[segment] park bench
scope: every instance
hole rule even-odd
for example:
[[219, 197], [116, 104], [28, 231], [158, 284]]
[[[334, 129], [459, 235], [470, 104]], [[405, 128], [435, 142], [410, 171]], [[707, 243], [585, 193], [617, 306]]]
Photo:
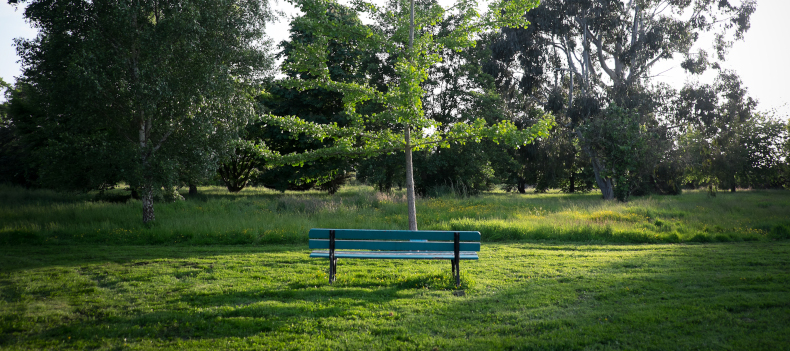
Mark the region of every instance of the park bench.
[[309, 249], [317, 249], [310, 254], [310, 258], [328, 258], [330, 263], [329, 274], [329, 282], [334, 283], [336, 275], [337, 259], [341, 258], [358, 259], [417, 259], [450, 260], [453, 274], [456, 281], [456, 286], [460, 286], [460, 277], [459, 264], [460, 260], [478, 260], [478, 254], [480, 247], [480, 233], [476, 231], [429, 231], [383, 230], [336, 229], [326, 229], [314, 228], [309, 231]]

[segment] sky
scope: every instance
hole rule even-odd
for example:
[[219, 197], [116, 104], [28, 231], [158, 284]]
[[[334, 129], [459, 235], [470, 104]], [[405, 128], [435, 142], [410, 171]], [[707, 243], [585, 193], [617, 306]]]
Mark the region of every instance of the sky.
[[[724, 68], [735, 70], [740, 76], [752, 97], [759, 101], [758, 110], [773, 113], [784, 120], [790, 118], [790, 77], [790, 27], [787, 23], [787, 15], [790, 11], [790, 1], [782, 0], [757, 0], [757, 9], [751, 19], [751, 28], [745, 35], [743, 41], [736, 42], [723, 65]], [[14, 38], [34, 38], [37, 32], [24, 21], [22, 8], [17, 9], [7, 4], [7, 0], [0, 0], [0, 77], [11, 84], [22, 73], [14, 45]], [[657, 79], [679, 89], [685, 82], [697, 80], [704, 83], [711, 83], [715, 77], [715, 73], [710, 72], [698, 78], [687, 76], [679, 66], [680, 60], [665, 62], [655, 68], [654, 72], [663, 72]], [[286, 13], [286, 17], [268, 25], [267, 34], [277, 43], [288, 38], [288, 17], [296, 14], [297, 10], [283, 0], [276, 0], [274, 7]], [[449, 5], [452, 0], [439, 0], [444, 5]]]

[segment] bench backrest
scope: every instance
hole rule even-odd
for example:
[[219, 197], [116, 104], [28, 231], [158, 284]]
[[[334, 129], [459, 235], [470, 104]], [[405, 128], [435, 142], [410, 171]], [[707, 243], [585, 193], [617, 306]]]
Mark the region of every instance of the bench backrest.
[[350, 229], [330, 229], [314, 228], [309, 231], [309, 249], [330, 249], [330, 236], [334, 231], [334, 250], [370, 250], [393, 251], [455, 251], [456, 232], [460, 251], [480, 251], [480, 233], [476, 231], [419, 231], [397, 230], [372, 230]]

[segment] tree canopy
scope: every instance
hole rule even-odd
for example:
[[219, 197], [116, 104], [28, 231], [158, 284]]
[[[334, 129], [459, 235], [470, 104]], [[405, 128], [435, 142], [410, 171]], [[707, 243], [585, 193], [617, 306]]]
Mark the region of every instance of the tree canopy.
[[[658, 162], [643, 162], [630, 159], [599, 157], [603, 133], [593, 138], [581, 130], [591, 131], [602, 126], [600, 119], [612, 117], [618, 120], [622, 113], [606, 113], [608, 105], [613, 105], [634, 112], [639, 119], [629, 119], [632, 123], [655, 132], [649, 135], [668, 137], [666, 128], [670, 128], [668, 106], [671, 89], [651, 82], [651, 70], [656, 63], [672, 59], [678, 55], [685, 58], [682, 67], [693, 73], [700, 73], [710, 67], [720, 67], [715, 63], [725, 58], [727, 49], [749, 29], [751, 15], [756, 9], [755, 1], [747, 0], [734, 4], [729, 1], [706, 0], [673, 1], [605, 0], [546, 0], [526, 15], [532, 26], [525, 28], [504, 28], [493, 50], [495, 62], [490, 69], [498, 79], [501, 91], [518, 91], [533, 102], [559, 114], [561, 133], [572, 135], [591, 162], [597, 185], [607, 199], [615, 198], [616, 179], [609, 176], [618, 173], [615, 169], [624, 169], [639, 164], [649, 167], [631, 174], [648, 174]], [[704, 51], [693, 51], [706, 32], [713, 36], [714, 56]], [[607, 143], [628, 145], [636, 134], [623, 130], [623, 134], [609, 134]], [[619, 180], [631, 184], [630, 176]], [[669, 147], [670, 143], [653, 144]], [[632, 165], [623, 168], [622, 162]], [[655, 155], [667, 153], [667, 149]]]
[[[441, 62], [441, 50], [461, 50], [475, 45], [476, 35], [501, 26], [525, 26], [524, 13], [538, 4], [536, 0], [493, 1], [488, 12], [482, 16], [477, 13], [475, 1], [458, 1], [449, 13], [435, 3], [423, 3], [420, 11], [414, 11], [414, 3], [399, 1], [384, 9], [363, 1], [353, 3], [353, 9], [359, 13], [365, 13], [377, 22], [389, 24], [390, 31], [375, 31], [368, 26], [350, 25], [346, 22], [335, 22], [330, 18], [341, 6], [333, 1], [303, 0], [295, 3], [304, 14], [301, 24], [315, 34], [315, 41], [293, 43], [291, 59], [283, 65], [286, 69], [311, 75], [312, 80], [292, 79], [284, 83], [301, 90], [319, 88], [342, 93], [344, 110], [349, 119], [348, 125], [311, 123], [294, 116], [268, 116], [266, 120], [295, 134], [305, 134], [320, 140], [331, 137], [334, 141], [332, 146], [301, 153], [282, 155], [269, 151], [266, 157], [275, 162], [299, 164], [324, 157], [345, 154], [358, 154], [371, 155], [402, 150], [406, 152], [407, 194], [409, 201], [409, 226], [411, 230], [417, 230], [411, 158], [411, 152], [433, 145], [448, 146], [454, 142], [480, 141], [484, 138], [513, 145], [525, 144], [546, 133], [554, 121], [548, 114], [531, 128], [520, 130], [509, 120], [489, 126], [482, 117], [466, 123], [457, 123], [447, 128], [425, 114], [423, 103], [424, 89], [422, 85], [428, 77], [428, 69]], [[351, 44], [386, 57], [393, 57], [395, 76], [387, 84], [387, 89], [381, 91], [366, 83], [338, 81], [333, 79], [327, 65], [327, 46], [330, 40]], [[435, 36], [428, 28], [443, 20], [445, 14], [458, 16], [454, 28], [442, 36]], [[369, 100], [384, 106], [381, 112], [363, 113], [356, 107]], [[379, 123], [391, 125], [395, 128], [372, 130], [368, 126]]]
[[264, 24], [271, 16], [267, 2], [252, 0], [209, 1], [205, 0], [160, 0], [72, 1], [29, 0], [24, 15], [40, 32], [33, 40], [18, 40], [17, 47], [23, 62], [24, 74], [21, 80], [35, 109], [17, 117], [18, 124], [28, 126], [27, 139], [41, 140], [37, 153], [42, 183], [58, 188], [93, 189], [125, 181], [142, 192], [144, 222], [154, 221], [153, 192], [163, 186], [172, 186], [181, 168], [215, 168], [220, 154], [227, 152], [229, 142], [254, 114], [252, 98], [255, 84], [271, 66], [271, 58], [265, 48]]

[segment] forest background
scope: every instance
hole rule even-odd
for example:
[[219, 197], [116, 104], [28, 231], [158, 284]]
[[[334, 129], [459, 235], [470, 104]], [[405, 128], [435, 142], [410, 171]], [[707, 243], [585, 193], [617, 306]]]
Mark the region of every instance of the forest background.
[[[351, 153], [364, 142], [322, 131], [353, 124], [355, 116], [381, 116], [388, 106], [377, 99], [349, 106], [350, 91], [332, 90], [304, 66], [318, 57], [333, 84], [364, 87], [375, 94], [386, 94], [401, 79], [395, 67], [398, 55], [355, 38], [316, 36], [309, 10], [291, 21], [290, 37], [274, 49], [263, 30], [275, 18], [275, 9], [265, 2], [243, 2], [248, 15], [232, 14], [229, 20], [202, 17], [199, 28], [190, 28], [189, 21], [200, 13], [171, 12], [168, 2], [131, 2], [129, 12], [89, 16], [99, 6], [61, 5], [64, 14], [81, 11], [88, 17], [74, 19], [42, 7], [48, 2], [30, 1], [24, 14], [40, 31], [38, 38], [17, 42], [25, 73], [13, 85], [5, 83], [7, 100], [2, 106], [2, 181], [20, 185], [72, 191], [104, 191], [125, 183], [132, 197], [143, 199], [145, 222], [153, 218], [153, 199], [178, 199], [173, 188], [223, 183], [231, 193], [253, 184], [282, 191], [317, 189], [333, 194], [352, 177], [385, 193], [408, 185], [403, 152], [379, 147], [379, 152]], [[544, 192], [554, 188], [569, 193], [599, 190], [604, 198], [626, 201], [633, 195], [680, 194], [683, 189], [706, 188], [712, 197], [718, 189], [781, 188], [788, 186], [788, 124], [778, 116], [760, 111], [735, 71], [721, 68], [728, 49], [748, 31], [756, 2], [698, 1], [680, 4], [645, 1], [546, 1], [523, 16], [529, 26], [476, 32], [477, 45], [439, 46], [428, 53], [437, 59], [419, 80], [421, 116], [432, 123], [414, 131], [417, 135], [445, 140], [414, 151], [414, 188], [419, 197], [450, 193], [466, 196], [492, 190]], [[481, 121], [488, 125], [512, 125], [523, 131], [534, 127], [550, 114], [555, 122], [551, 132], [516, 148], [487, 139], [479, 129], [472, 143], [451, 139], [458, 128]], [[430, 2], [417, 2], [417, 14], [431, 20], [418, 23], [417, 36], [452, 42], [468, 11], [477, 9], [468, 2], [446, 10]], [[369, 35], [397, 35], [403, 23], [383, 20], [367, 25], [360, 19], [367, 6], [305, 1], [294, 4], [325, 6], [324, 22]], [[716, 71], [714, 81], [690, 83], [678, 90], [654, 80], [653, 66], [683, 56], [682, 69], [693, 75]], [[119, 18], [137, 18], [135, 13], [152, 13], [155, 19], [140, 26], [120, 44], [106, 37]], [[363, 127], [378, 134], [405, 131], [399, 121], [372, 120]], [[237, 24], [222, 40], [198, 31], [230, 25]], [[291, 116], [311, 127], [276, 124], [268, 116]], [[345, 152], [327, 158], [308, 155], [349, 144]], [[379, 8], [379, 13], [399, 14], [405, 5], [393, 2]], [[305, 56], [304, 48], [322, 45], [316, 57]], [[697, 42], [713, 38], [712, 50], [700, 50]], [[201, 45], [184, 46], [185, 33]], [[157, 26], [159, 13], [168, 26]]]

